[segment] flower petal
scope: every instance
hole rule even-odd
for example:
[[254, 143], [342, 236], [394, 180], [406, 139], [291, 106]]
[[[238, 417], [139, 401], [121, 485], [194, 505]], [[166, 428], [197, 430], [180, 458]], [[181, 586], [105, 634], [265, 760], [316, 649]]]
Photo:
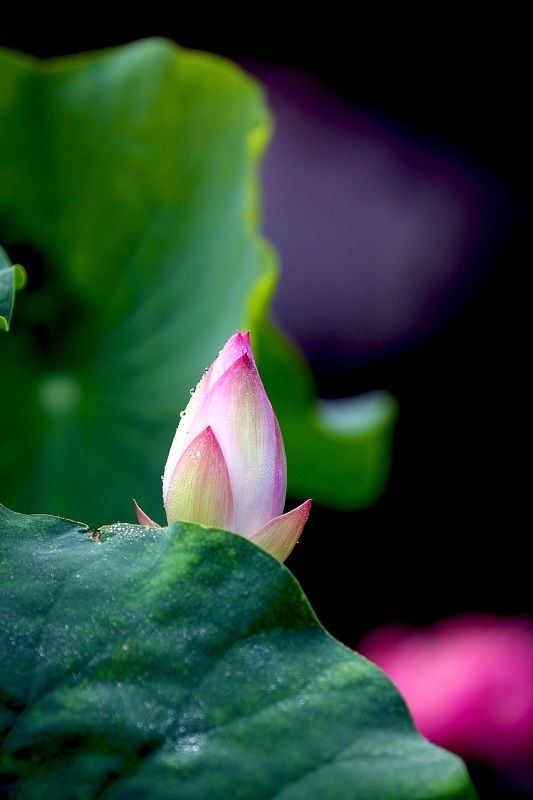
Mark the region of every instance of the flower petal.
[[210, 424], [223, 452], [230, 476], [234, 502], [234, 531], [249, 536], [282, 511], [286, 488], [286, 468], [284, 451], [278, 424], [255, 365], [245, 352], [212, 386], [198, 409], [189, 434], [198, 434], [197, 428]]
[[287, 465], [284, 444], [279, 424], [274, 412], [272, 412], [274, 417], [274, 429], [276, 445], [276, 452], [274, 466], [272, 505], [270, 516], [271, 519], [277, 517], [283, 509], [285, 504], [287, 484]]
[[168, 523], [178, 520], [196, 522], [209, 526], [213, 526], [233, 530], [233, 498], [228, 469], [219, 443], [211, 427], [207, 426], [191, 443], [185, 450], [179, 460], [170, 479], [165, 505]]
[[249, 332], [242, 334], [238, 332], [230, 338], [213, 363], [208, 373], [209, 385], [209, 389], [215, 383], [241, 356], [247, 355], [255, 367], [254, 360], [249, 339]]
[[308, 500], [297, 508], [273, 519], [248, 538], [252, 541], [275, 556], [281, 561], [285, 561], [295, 546], [308, 518], [312, 500]]
[[177, 463], [194, 437], [209, 424], [210, 420], [203, 414], [195, 426], [191, 428], [192, 423], [200, 409], [201, 403], [211, 387], [234, 363], [241, 356], [247, 354], [254, 365], [255, 365], [249, 339], [249, 332], [242, 334], [238, 331], [228, 341], [209, 368], [204, 373], [183, 412], [173, 440], [167, 460], [163, 477], [163, 497], [165, 504], [170, 482]]
[[151, 527], [160, 528], [160, 526], [145, 514], [142, 510], [138, 505], [134, 498], [133, 501], [139, 524], [144, 526]]

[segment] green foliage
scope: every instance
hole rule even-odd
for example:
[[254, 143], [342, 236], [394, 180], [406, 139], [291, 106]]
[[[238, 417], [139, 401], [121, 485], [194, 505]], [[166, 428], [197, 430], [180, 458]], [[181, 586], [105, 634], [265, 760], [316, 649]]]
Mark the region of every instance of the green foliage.
[[26, 282], [26, 274], [23, 268], [18, 264], [12, 265], [5, 251], [0, 246], [0, 331], [6, 332], [9, 330], [15, 297], [15, 291], [23, 288]]
[[150, 516], [163, 522], [160, 478], [181, 410], [187, 403], [189, 391], [232, 333], [251, 327], [259, 349], [258, 365], [279, 418], [287, 449], [290, 494], [322, 503], [358, 507], [373, 502], [386, 480], [395, 407], [389, 397], [378, 397], [370, 414], [361, 412], [358, 401], [336, 429], [317, 400], [308, 368], [266, 320], [265, 314], [275, 283], [277, 269], [274, 254], [258, 235], [258, 164], [272, 128], [259, 86], [234, 65], [209, 55], [186, 51], [165, 40], [146, 40], [116, 50], [44, 62], [12, 52], [0, 52], [0, 238], [25, 263], [29, 277], [28, 287], [17, 307], [17, 326], [0, 344], [0, 368], [4, 388], [0, 394], [0, 497], [11, 506], [27, 512], [59, 513], [97, 523], [132, 518], [131, 497], [136, 497]]
[[415, 731], [399, 694], [378, 669], [331, 638], [320, 626], [291, 573], [274, 558], [236, 534], [180, 522], [161, 530], [115, 523], [95, 534], [79, 523], [47, 516], [23, 516], [0, 507], [0, 671], [1, 783], [20, 800], [45, 797], [62, 798], [198, 798], [315, 800], [475, 798], [463, 764], [454, 756], [429, 744]]

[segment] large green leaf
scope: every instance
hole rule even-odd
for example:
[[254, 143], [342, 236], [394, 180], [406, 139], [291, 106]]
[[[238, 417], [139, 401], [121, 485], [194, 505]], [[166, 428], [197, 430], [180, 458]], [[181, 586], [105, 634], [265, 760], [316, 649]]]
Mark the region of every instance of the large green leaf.
[[236, 534], [180, 522], [162, 530], [116, 523], [94, 534], [83, 525], [55, 517], [18, 515], [0, 507], [0, 681], [3, 784], [20, 800], [35, 798], [185, 798], [316, 800], [475, 798], [463, 764], [454, 756], [429, 744], [415, 731], [400, 696], [382, 672], [331, 638], [319, 624], [291, 573], [274, 558]]
[[0, 246], [0, 331], [6, 332], [9, 330], [15, 297], [15, 291], [22, 288], [25, 284], [26, 280], [26, 275], [24, 270], [19, 264], [13, 265], [4, 250]]
[[[0, 53], [0, 237], [14, 254], [22, 245], [30, 283], [18, 308], [17, 330], [1, 343], [0, 368], [4, 388], [0, 394], [0, 490], [3, 501], [23, 511], [59, 513], [99, 524], [108, 519], [131, 518], [131, 496], [139, 496], [149, 515], [162, 521], [160, 477], [180, 413], [200, 376], [232, 333], [250, 326], [259, 340], [277, 273], [274, 252], [258, 237], [257, 166], [271, 128], [260, 87], [233, 64], [206, 54], [183, 50], [165, 40], [145, 40], [116, 50], [43, 62], [11, 52]], [[272, 358], [264, 358], [263, 379], [277, 388], [273, 400], [287, 444], [291, 494], [354, 507], [368, 504], [381, 491], [389, 460], [392, 405], [383, 404], [377, 417], [354, 414], [347, 432], [332, 433], [321, 421], [307, 367], [279, 340], [276, 352], [291, 380], [285, 387], [268, 377]], [[298, 454], [301, 444], [323, 455], [322, 468]], [[309, 387], [296, 405], [294, 384]]]

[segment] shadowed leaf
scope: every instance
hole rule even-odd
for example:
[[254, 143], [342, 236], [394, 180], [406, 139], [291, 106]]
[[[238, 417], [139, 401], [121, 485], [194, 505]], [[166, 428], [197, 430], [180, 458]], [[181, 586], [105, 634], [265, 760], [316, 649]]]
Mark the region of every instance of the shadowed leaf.
[[404, 704], [391, 682], [373, 665], [332, 639], [320, 626], [292, 574], [274, 558], [239, 535], [182, 522], [163, 529], [117, 524], [103, 528], [97, 538], [84, 525], [63, 519], [25, 516], [0, 508], [0, 661], [1, 779], [17, 798], [186, 798], [305, 800], [379, 798], [383, 800], [472, 800], [476, 797], [460, 759], [430, 744], [415, 731]]

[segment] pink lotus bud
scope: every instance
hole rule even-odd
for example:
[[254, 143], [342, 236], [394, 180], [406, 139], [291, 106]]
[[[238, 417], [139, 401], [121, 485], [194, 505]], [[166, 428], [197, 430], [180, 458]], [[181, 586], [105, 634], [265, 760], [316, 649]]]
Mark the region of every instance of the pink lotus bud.
[[[289, 555], [300, 535], [309, 514], [310, 500], [286, 514], [282, 514], [286, 491], [286, 463], [284, 447], [278, 423], [256, 368], [249, 340], [249, 334], [236, 333], [228, 342], [198, 384], [180, 421], [170, 451], [163, 478], [163, 498], [168, 522], [183, 520], [221, 528], [241, 534], [270, 552], [283, 562]], [[151, 520], [136, 506], [140, 524], [150, 524]]]

